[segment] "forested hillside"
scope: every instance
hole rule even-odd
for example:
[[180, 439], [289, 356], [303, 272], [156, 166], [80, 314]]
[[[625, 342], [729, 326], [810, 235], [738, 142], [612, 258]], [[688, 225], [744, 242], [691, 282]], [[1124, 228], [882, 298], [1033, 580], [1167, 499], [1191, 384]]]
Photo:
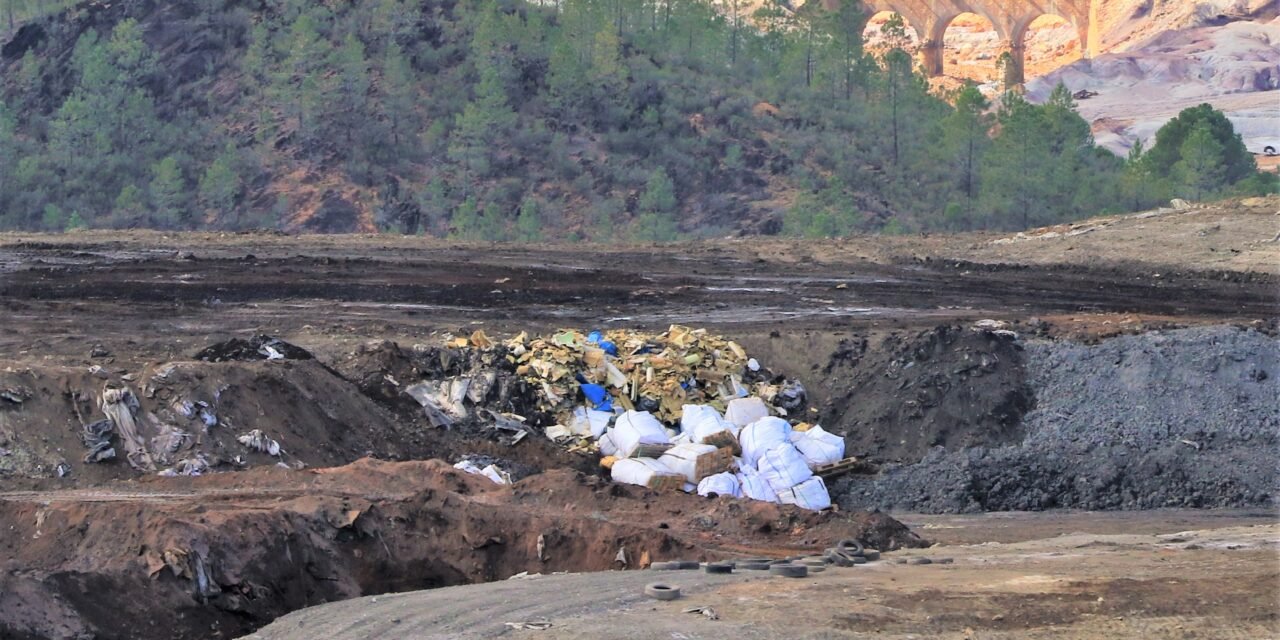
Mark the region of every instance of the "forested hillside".
[[[0, 0], [25, 11], [0, 53], [0, 228], [63, 230], [76, 227], [251, 228], [321, 231], [381, 230], [492, 240], [586, 239], [656, 241], [749, 232], [831, 237], [856, 232], [1024, 228], [1102, 213], [1150, 207], [1175, 196], [1194, 198], [1275, 190], [1275, 178], [1259, 174], [1225, 120], [1211, 110], [1187, 114], [1150, 152], [1123, 159], [1097, 148], [1065, 89], [1036, 106], [1010, 92], [994, 106], [973, 87], [948, 95], [932, 94], [906, 51], [864, 52], [861, 17], [850, 7], [834, 13], [769, 6], [748, 17], [739, 0], [563, 0], [555, 3], [514, 0], [228, 0], [87, 2], [37, 18], [24, 0]], [[899, 21], [885, 26], [888, 42], [907, 43]]]

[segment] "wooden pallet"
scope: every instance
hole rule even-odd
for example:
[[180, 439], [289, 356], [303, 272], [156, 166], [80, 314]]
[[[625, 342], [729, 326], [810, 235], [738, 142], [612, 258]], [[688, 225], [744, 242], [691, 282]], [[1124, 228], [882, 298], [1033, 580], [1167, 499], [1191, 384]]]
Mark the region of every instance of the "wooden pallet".
[[696, 459], [695, 475], [700, 480], [709, 476], [737, 469], [732, 448], [718, 448], [715, 452], [705, 453]]
[[814, 474], [826, 479], [834, 478], [851, 473], [870, 475], [878, 473], [878, 466], [868, 462], [860, 461], [856, 458], [850, 457], [831, 464], [819, 466], [814, 470]]

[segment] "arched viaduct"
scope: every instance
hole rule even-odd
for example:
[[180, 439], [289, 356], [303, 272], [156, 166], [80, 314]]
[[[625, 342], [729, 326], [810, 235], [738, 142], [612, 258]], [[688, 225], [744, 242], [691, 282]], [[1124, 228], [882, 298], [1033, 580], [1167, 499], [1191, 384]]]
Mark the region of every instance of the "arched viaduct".
[[835, 10], [843, 2], [856, 2], [863, 7], [865, 15], [869, 16], [885, 11], [897, 13], [919, 34], [921, 60], [927, 74], [935, 76], [943, 74], [943, 34], [954, 19], [964, 13], [973, 13], [984, 17], [990, 21], [1011, 58], [1005, 79], [1014, 85], [1024, 82], [1025, 37], [1030, 24], [1041, 15], [1055, 15], [1064, 19], [1076, 28], [1086, 58], [1098, 53], [1101, 35], [1092, 29], [1098, 0], [823, 0], [824, 7]]

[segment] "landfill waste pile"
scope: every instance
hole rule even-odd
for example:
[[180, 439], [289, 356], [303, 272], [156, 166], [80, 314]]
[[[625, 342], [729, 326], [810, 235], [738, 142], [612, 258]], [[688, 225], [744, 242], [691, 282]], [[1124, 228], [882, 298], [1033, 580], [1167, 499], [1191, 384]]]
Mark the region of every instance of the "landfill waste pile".
[[[815, 470], [844, 460], [844, 438], [805, 421], [807, 400], [804, 387], [796, 381], [773, 375], [738, 344], [704, 330], [672, 325], [666, 332], [657, 335], [628, 330], [582, 333], [568, 329], [541, 338], [522, 333], [506, 341], [497, 341], [478, 331], [467, 337], [449, 338], [447, 348], [499, 355], [485, 360], [504, 362], [515, 373], [481, 370], [407, 386], [403, 391], [421, 404], [434, 427], [447, 427], [461, 420], [489, 420], [494, 428], [514, 433], [511, 444], [537, 432], [572, 451], [597, 454], [615, 482], [714, 496], [730, 496], [820, 510], [832, 506], [827, 488]], [[518, 387], [532, 391], [533, 410], [524, 415], [487, 409], [493, 394], [504, 404], [507, 392], [492, 393], [495, 386]], [[457, 467], [504, 482], [497, 470], [463, 461]]]

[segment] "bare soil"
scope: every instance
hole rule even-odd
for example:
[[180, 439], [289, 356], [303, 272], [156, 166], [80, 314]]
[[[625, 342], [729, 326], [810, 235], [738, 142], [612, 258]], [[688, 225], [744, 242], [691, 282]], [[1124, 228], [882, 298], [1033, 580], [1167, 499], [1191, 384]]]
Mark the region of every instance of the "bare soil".
[[[1059, 513], [1049, 516], [1006, 514], [909, 520], [956, 542], [923, 550], [885, 554], [882, 561], [847, 569], [833, 568], [801, 580], [761, 577], [755, 571], [717, 577], [693, 572], [604, 573], [552, 576], [349, 601], [295, 612], [250, 637], [256, 640], [289, 640], [324, 636], [338, 640], [373, 637], [478, 638], [538, 636], [562, 639], [613, 638], [797, 638], [804, 639], [875, 638], [1056, 638], [1079, 639], [1146, 638], [1263, 638], [1280, 634], [1275, 608], [1280, 576], [1275, 560], [1280, 539], [1275, 513], [1153, 511], [1134, 514]], [[680, 585], [684, 596], [675, 602], [655, 602], [640, 595], [644, 584], [659, 580]], [[511, 632], [503, 623], [542, 620], [553, 625], [544, 632]], [[710, 607], [720, 619], [713, 621], [688, 609]]]
[[[1091, 222], [1091, 231], [858, 239], [821, 243], [747, 239], [656, 247], [452, 245], [414, 237], [98, 232], [60, 236], [0, 234], [0, 390], [20, 400], [0, 403], [0, 633], [0, 637], [199, 638], [246, 634], [297, 608], [374, 594], [497, 580], [522, 572], [611, 570], [622, 547], [630, 569], [661, 559], [778, 555], [819, 549], [849, 535], [887, 549], [920, 542], [889, 516], [852, 512], [815, 515], [789, 508], [646, 493], [605, 483], [595, 460], [533, 436], [512, 447], [494, 431], [434, 430], [393, 385], [443, 371], [430, 347], [481, 328], [493, 337], [567, 327], [664, 329], [671, 323], [693, 324], [729, 335], [775, 372], [800, 379], [809, 390], [810, 417], [846, 434], [850, 452], [878, 462], [912, 461], [935, 445], [960, 449], [1019, 441], [1035, 397], [1026, 393], [1025, 352], [1000, 334], [972, 329], [982, 318], [1003, 321], [1023, 339], [1090, 342], [1176, 327], [1234, 325], [1274, 336], [1279, 313], [1275, 199]], [[133, 389], [147, 429], [176, 424], [187, 436], [171, 457], [203, 455], [213, 472], [201, 478], [164, 478], [130, 469], [124, 462], [85, 463], [84, 425], [102, 417], [98, 403], [107, 385]], [[948, 612], [959, 594], [921, 598], [927, 577], [895, 591], [898, 574], [868, 572], [885, 578], [867, 603], [1005, 634], [1034, 629]], [[213, 344], [265, 334], [284, 339], [315, 356], [311, 360], [203, 362], [195, 356]], [[453, 471], [448, 465], [473, 453], [502, 459], [528, 476], [511, 490]], [[1100, 595], [1138, 603], [1233, 590], [1233, 583], [1170, 593], [1161, 583], [1134, 579]], [[866, 605], [845, 626], [908, 633], [885, 610]], [[1093, 579], [1111, 581], [1163, 556], [1138, 554], [1126, 563], [1090, 565]], [[843, 597], [799, 581], [770, 603]], [[255, 429], [279, 442], [279, 457], [249, 450], [237, 438]], [[1176, 566], [1219, 578], [1241, 567], [1213, 562]], [[183, 401], [205, 402], [216, 424], [180, 415]], [[1091, 588], [1054, 585], [1052, 592], [1080, 605]], [[1075, 624], [1080, 612], [1041, 615], [1043, 624]], [[925, 361], [896, 382], [883, 377], [910, 361]], [[1240, 624], [1274, 624], [1274, 609], [1246, 619]], [[818, 616], [813, 633], [846, 633]], [[982, 611], [1024, 602], [1016, 599], [981, 601]], [[1033, 572], [1015, 562], [1001, 580]], [[541, 533], [546, 562], [536, 557]]]

